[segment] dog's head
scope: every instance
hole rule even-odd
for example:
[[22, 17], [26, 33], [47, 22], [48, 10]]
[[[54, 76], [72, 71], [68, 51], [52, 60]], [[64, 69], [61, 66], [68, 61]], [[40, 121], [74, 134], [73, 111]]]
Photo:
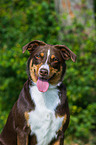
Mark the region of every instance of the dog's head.
[[50, 84], [54, 86], [55, 86], [62, 82], [63, 78], [65, 73], [66, 67], [65, 61], [71, 58], [74, 63], [76, 59], [76, 55], [68, 48], [64, 45], [50, 45], [45, 43], [41, 41], [35, 40], [36, 41], [32, 41], [24, 46], [23, 49], [23, 54], [27, 49], [30, 53], [30, 56], [28, 60], [28, 74], [32, 81], [33, 82], [36, 84], [40, 92], [46, 92], [48, 89]]

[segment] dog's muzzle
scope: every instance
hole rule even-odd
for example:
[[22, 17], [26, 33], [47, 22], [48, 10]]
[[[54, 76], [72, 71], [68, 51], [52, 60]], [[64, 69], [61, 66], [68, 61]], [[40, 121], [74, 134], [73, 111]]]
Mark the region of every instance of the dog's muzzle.
[[46, 77], [48, 76], [48, 70], [44, 68], [41, 68], [39, 74], [41, 75], [39, 76]]
[[39, 91], [42, 92], [46, 92], [48, 90], [49, 86], [48, 78], [49, 74], [49, 66], [46, 64], [42, 65], [39, 69], [38, 76], [39, 76], [37, 82], [37, 86]]
[[47, 64], [42, 65], [39, 69], [39, 72], [38, 73], [39, 77], [46, 79], [48, 78], [50, 70], [49, 69], [49, 65]]

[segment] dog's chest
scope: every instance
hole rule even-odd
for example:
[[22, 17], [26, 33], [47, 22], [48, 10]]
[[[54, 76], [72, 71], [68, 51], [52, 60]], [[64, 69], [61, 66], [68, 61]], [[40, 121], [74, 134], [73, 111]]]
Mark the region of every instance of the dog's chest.
[[47, 92], [43, 93], [39, 91], [38, 92], [37, 86], [32, 86], [31, 88], [30, 86], [30, 91], [31, 97], [34, 102], [36, 107], [35, 106], [35, 110], [30, 112], [29, 114], [29, 118], [28, 122], [31, 128], [31, 134], [35, 134], [37, 138], [38, 145], [48, 145], [52, 139], [56, 137], [56, 133], [62, 125], [62, 120], [63, 122], [64, 117], [60, 118], [62, 117], [56, 117], [55, 115], [55, 111], [54, 111], [56, 107], [60, 102], [58, 94], [58, 90], [56, 89], [49, 89]]

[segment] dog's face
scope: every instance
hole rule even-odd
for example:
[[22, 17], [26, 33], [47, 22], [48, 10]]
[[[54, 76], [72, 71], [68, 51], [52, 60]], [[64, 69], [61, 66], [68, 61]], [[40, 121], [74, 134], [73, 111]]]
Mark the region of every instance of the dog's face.
[[68, 60], [70, 57], [75, 63], [76, 57], [76, 55], [69, 49], [66, 46], [62, 45], [49, 45], [41, 41], [36, 40], [29, 43], [23, 47], [23, 54], [27, 48], [30, 53], [30, 56], [28, 62], [28, 72], [29, 76], [34, 83], [36, 83], [39, 90], [39, 91], [44, 92], [46, 92], [48, 89], [50, 84], [54, 86], [58, 85], [63, 79], [64, 74], [66, 69], [65, 60]]

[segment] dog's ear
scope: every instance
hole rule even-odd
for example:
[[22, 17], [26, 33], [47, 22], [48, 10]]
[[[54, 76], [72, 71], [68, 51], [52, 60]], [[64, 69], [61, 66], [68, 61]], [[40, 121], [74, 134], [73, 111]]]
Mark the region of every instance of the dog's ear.
[[34, 49], [41, 45], [45, 45], [47, 43], [42, 42], [44, 41], [35, 40], [30, 42], [24, 46], [23, 46], [22, 50], [23, 48], [23, 54], [27, 49], [30, 53], [30, 55], [33, 50], [34, 52]]
[[69, 48], [64, 45], [55, 45], [55, 49], [56, 48], [60, 49], [60, 52], [64, 60], [69, 60], [71, 58], [74, 63], [76, 60], [76, 56]]

